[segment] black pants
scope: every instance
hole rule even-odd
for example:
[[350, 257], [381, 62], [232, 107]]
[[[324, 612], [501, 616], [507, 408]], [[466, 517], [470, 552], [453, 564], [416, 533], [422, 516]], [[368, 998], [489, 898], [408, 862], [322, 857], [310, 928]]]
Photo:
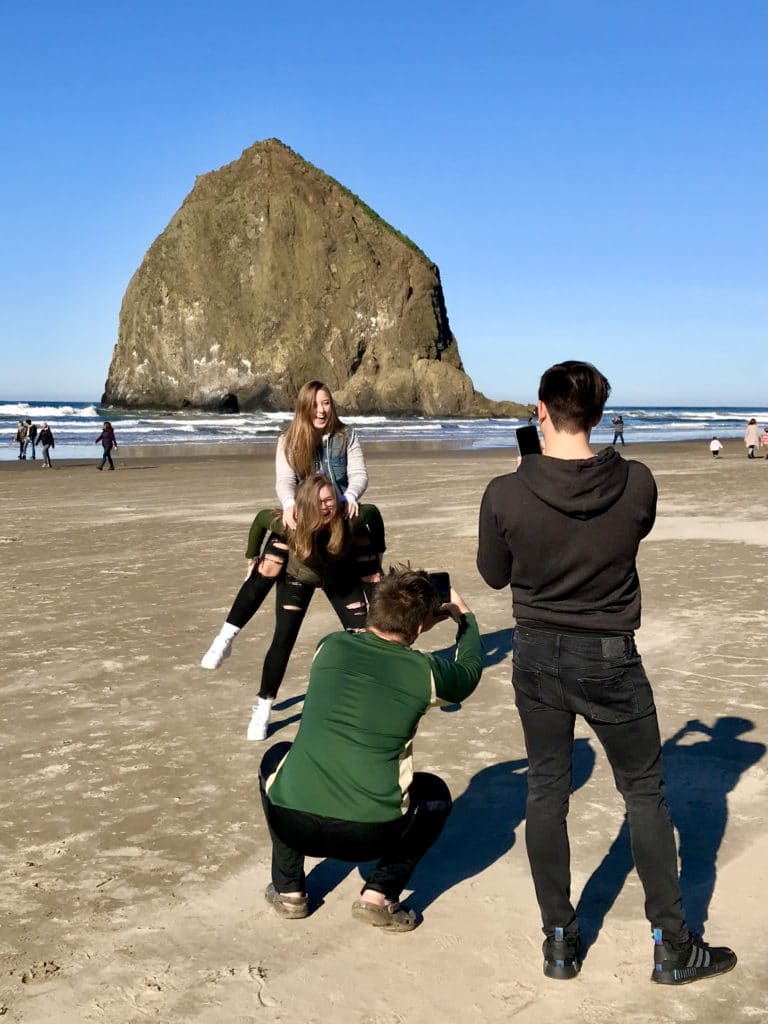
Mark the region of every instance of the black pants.
[[380, 824], [346, 821], [289, 809], [272, 804], [265, 790], [266, 781], [290, 750], [290, 742], [281, 742], [270, 748], [261, 762], [259, 781], [264, 811], [272, 841], [272, 882], [279, 893], [303, 892], [305, 887], [304, 856], [323, 857], [356, 862], [378, 859], [378, 863], [363, 887], [382, 893], [388, 900], [397, 901], [419, 862], [441, 834], [452, 805], [450, 793], [442, 779], [429, 773], [415, 772], [409, 791], [410, 803], [408, 812], [398, 819]]
[[103, 447], [103, 456], [100, 464], [98, 468], [101, 470], [108, 461], [110, 470], [114, 470], [114, 464], [111, 455], [111, 446], [109, 447]]
[[645, 913], [653, 927], [661, 927], [666, 937], [678, 942], [687, 936], [678, 878], [675, 838], [664, 794], [659, 730], [652, 691], [632, 636], [569, 635], [518, 626], [515, 638], [513, 680], [529, 760], [526, 829], [527, 850], [545, 933], [552, 934], [557, 926], [576, 931], [575, 911], [570, 898], [570, 852], [566, 822], [570, 795], [575, 715], [583, 715], [604, 748], [626, 806], [634, 862], [645, 892]]
[[[227, 618], [227, 622], [242, 629], [260, 607], [272, 588], [276, 587], [276, 614], [274, 634], [263, 665], [259, 697], [272, 699], [276, 696], [285, 674], [290, 657], [316, 587], [301, 582], [286, 572], [277, 577], [261, 576], [257, 568], [250, 578], [243, 583]], [[366, 626], [367, 606], [362, 586], [358, 578], [341, 578], [322, 587], [344, 629], [358, 630]]]

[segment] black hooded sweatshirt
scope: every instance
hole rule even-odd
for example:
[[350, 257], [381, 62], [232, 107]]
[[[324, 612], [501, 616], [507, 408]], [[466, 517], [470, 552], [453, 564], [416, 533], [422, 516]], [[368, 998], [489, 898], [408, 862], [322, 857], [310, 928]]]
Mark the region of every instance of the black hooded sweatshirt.
[[640, 541], [651, 531], [655, 518], [657, 491], [652, 474], [642, 463], [625, 460], [610, 447], [586, 460], [564, 460], [538, 455], [525, 455], [517, 472], [493, 479], [486, 489], [481, 506], [477, 566], [486, 583], [497, 590], [511, 584], [516, 622], [549, 630], [568, 632], [631, 633], [640, 625], [641, 597], [635, 559]]

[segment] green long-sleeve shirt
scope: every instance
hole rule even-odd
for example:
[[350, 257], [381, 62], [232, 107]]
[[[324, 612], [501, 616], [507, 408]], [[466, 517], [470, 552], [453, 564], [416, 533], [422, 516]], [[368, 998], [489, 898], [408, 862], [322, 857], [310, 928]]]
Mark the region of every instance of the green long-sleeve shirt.
[[452, 661], [383, 639], [370, 632], [355, 634], [336, 632], [321, 641], [313, 662], [300, 727], [292, 748], [267, 785], [270, 800], [277, 805], [342, 820], [362, 822], [383, 822], [396, 819], [408, 809], [408, 789], [413, 776], [412, 744], [420, 719], [432, 704], [461, 702], [475, 690], [482, 672], [482, 648], [476, 619], [471, 613], [465, 617], [458, 633], [456, 659]]

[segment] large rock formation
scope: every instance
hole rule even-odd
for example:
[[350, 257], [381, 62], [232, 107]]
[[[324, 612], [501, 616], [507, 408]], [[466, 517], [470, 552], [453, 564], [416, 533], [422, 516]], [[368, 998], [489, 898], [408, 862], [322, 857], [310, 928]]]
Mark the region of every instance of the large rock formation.
[[194, 187], [131, 279], [121, 307], [119, 330], [102, 401], [106, 406], [290, 410], [300, 385], [313, 377], [327, 381], [344, 412], [444, 415], [516, 415], [519, 409], [507, 403], [493, 403], [477, 392], [463, 369], [455, 338], [450, 329], [437, 267], [411, 241], [382, 220], [352, 193], [273, 138], [249, 147], [236, 162], [198, 178]]

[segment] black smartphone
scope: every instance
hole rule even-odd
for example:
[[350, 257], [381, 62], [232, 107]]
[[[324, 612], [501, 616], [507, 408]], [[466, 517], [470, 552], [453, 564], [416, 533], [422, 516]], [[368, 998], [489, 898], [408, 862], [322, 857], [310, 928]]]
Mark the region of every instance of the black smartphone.
[[430, 582], [438, 593], [441, 603], [445, 604], [450, 602], [450, 594], [451, 586], [449, 573], [445, 572], [428, 572], [427, 576]]
[[531, 454], [541, 454], [541, 448], [537, 428], [533, 425], [528, 425], [515, 430], [520, 457]]

